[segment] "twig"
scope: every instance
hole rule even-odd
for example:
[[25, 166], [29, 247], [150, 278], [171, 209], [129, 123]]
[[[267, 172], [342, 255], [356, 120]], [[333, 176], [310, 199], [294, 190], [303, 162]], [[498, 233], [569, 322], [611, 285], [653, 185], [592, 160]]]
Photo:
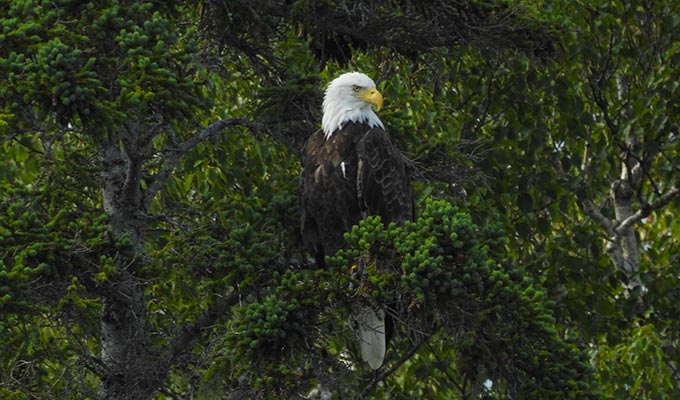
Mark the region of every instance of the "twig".
[[639, 210], [616, 226], [614, 230], [616, 234], [620, 234], [628, 229], [633, 225], [648, 216], [654, 211], [666, 206], [670, 202], [677, 197], [680, 197], [680, 187], [676, 186], [658, 199], [650, 204], [643, 205]]
[[452, 376], [450, 374], [446, 368], [442, 367], [444, 365], [448, 365], [451, 363], [443, 361], [437, 352], [428, 342], [427, 347], [430, 352], [435, 358], [437, 362], [436, 366], [444, 375], [459, 391], [464, 396], [466, 396], [464, 386], [465, 385], [460, 383]]
[[615, 226], [613, 221], [603, 215], [594, 205], [590, 200], [584, 200], [582, 204], [584, 212], [589, 216], [596, 222], [602, 226], [609, 238], [616, 236]]
[[185, 352], [200, 334], [202, 330], [214, 324], [223, 315], [227, 308], [238, 303], [239, 297], [239, 292], [235, 290], [225, 296], [216, 298], [210, 307], [202, 315], [198, 317], [194, 323], [186, 326], [176, 335], [172, 338], [165, 353], [165, 359], [169, 361], [167, 365], [173, 365], [172, 361]]
[[146, 190], [144, 194], [145, 203], [149, 203], [163, 186], [179, 163], [182, 157], [185, 155], [197, 145], [224, 129], [230, 126], [243, 126], [255, 131], [262, 131], [266, 130], [264, 125], [248, 120], [241, 118], [230, 118], [216, 121], [200, 131], [187, 140], [171, 148], [164, 151], [167, 155], [161, 167], [160, 171], [156, 174]]

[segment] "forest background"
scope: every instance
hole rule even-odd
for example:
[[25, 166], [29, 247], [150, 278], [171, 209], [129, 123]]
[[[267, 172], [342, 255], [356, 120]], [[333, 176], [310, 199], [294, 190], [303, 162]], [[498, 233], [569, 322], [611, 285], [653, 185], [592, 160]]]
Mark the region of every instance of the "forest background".
[[[592, 1], [372, 0], [143, 1], [3, 0], [0, 9], [0, 397], [9, 399], [336, 398], [446, 399], [563, 398], [665, 399], [680, 396], [680, 244], [680, 152], [679, 123], [680, 3], [676, 1]], [[310, 262], [300, 242], [297, 188], [302, 142], [319, 127], [323, 86], [340, 73], [356, 69], [373, 77], [387, 102], [379, 115], [393, 140], [409, 159], [416, 193], [417, 220], [402, 227], [386, 227], [371, 218], [347, 235], [351, 246], [322, 271]], [[350, 307], [358, 301], [388, 307], [398, 322], [385, 365], [375, 373], [358, 360], [354, 336], [346, 324]], [[367, 249], [378, 256], [368, 281], [357, 282], [348, 270]]]

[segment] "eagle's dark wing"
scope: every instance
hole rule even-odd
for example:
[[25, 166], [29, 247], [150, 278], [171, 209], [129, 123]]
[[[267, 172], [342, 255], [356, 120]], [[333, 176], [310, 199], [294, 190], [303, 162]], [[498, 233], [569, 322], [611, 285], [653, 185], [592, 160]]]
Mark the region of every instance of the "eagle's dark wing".
[[323, 265], [324, 256], [331, 255], [346, 245], [343, 235], [367, 215], [379, 215], [385, 224], [413, 219], [413, 199], [405, 162], [401, 152], [393, 145], [383, 129], [371, 128], [362, 123], [348, 123], [329, 138], [325, 138], [321, 130], [309, 137], [304, 150], [303, 167], [300, 179], [301, 232], [306, 247], [313, 252], [319, 264]]
[[[324, 265], [324, 256], [331, 255], [347, 245], [342, 235], [367, 215], [379, 215], [385, 224], [413, 219], [413, 204], [412, 193], [404, 159], [401, 153], [391, 142], [383, 129], [371, 128], [362, 123], [348, 123], [326, 140], [322, 131], [315, 132], [306, 143], [300, 180], [301, 230], [304, 243], [314, 254], [320, 267]], [[374, 370], [383, 365], [391, 321], [383, 309], [374, 309], [369, 306], [358, 304], [351, 311], [359, 340], [361, 355]]]
[[[414, 217], [413, 197], [404, 157], [392, 143], [383, 129], [374, 128], [367, 131], [358, 142], [356, 149], [358, 160], [357, 183], [357, 194], [363, 217], [370, 215], [379, 215], [385, 225], [394, 222], [399, 224]], [[375, 370], [383, 364], [387, 345], [391, 332], [392, 321], [390, 316], [381, 308], [376, 309], [371, 306], [356, 304], [352, 310], [352, 317], [357, 324], [356, 330], [359, 338], [362, 358]]]
[[384, 130], [379, 128], [373, 128], [368, 131], [357, 144], [358, 163], [357, 184], [357, 189], [360, 206], [364, 215], [379, 215], [385, 224], [392, 222], [400, 223], [414, 218], [412, 191], [403, 155], [391, 142]]
[[357, 159], [356, 152], [356, 144], [366, 128], [359, 124], [349, 123], [326, 141], [322, 131], [315, 132], [308, 140], [304, 149], [303, 168], [300, 179], [301, 219], [301, 229], [303, 241], [308, 249], [313, 252], [319, 265], [324, 265], [324, 256], [333, 254], [346, 245], [343, 234], [360, 221], [361, 213], [356, 192]]

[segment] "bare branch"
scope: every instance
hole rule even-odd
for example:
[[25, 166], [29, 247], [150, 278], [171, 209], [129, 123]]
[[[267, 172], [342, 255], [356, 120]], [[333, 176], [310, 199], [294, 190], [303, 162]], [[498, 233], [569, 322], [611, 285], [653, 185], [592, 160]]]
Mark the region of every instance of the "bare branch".
[[165, 353], [165, 359], [169, 361], [166, 365], [174, 365], [173, 361], [179, 356], [187, 351], [193, 343], [199, 336], [202, 330], [216, 323], [225, 312], [227, 308], [238, 303], [239, 297], [239, 292], [235, 290], [226, 295], [218, 297], [214, 300], [212, 304], [202, 315], [198, 317], [194, 323], [186, 326], [176, 335], [170, 340]]
[[365, 388], [364, 388], [358, 398], [366, 398], [370, 392], [374, 389], [377, 384], [385, 379], [392, 374], [407, 361], [411, 358], [420, 347], [424, 343], [422, 342], [417, 343], [406, 352], [400, 359], [393, 363], [391, 368], [384, 370], [379, 374], [377, 374]]
[[590, 200], [586, 200], [582, 202], [582, 206], [585, 213], [603, 228], [609, 237], [614, 237], [616, 234], [614, 222], [602, 214], [594, 205]]
[[241, 118], [231, 118], [216, 121], [200, 131], [190, 138], [183, 142], [169, 149], [163, 150], [167, 155], [162, 165], [160, 170], [154, 177], [144, 194], [146, 206], [155, 196], [172, 174], [184, 155], [185, 155], [197, 145], [203, 142], [227, 127], [234, 126], [243, 126], [255, 131], [265, 131], [266, 129], [264, 125], [248, 120]]

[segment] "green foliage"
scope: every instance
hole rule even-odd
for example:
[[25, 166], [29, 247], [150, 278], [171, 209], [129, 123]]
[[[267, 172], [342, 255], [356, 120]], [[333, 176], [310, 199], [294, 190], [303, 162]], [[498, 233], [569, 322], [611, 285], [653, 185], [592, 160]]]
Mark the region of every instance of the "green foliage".
[[[106, 293], [125, 275], [143, 288], [144, 349], [157, 398], [293, 397], [324, 383], [338, 397], [411, 398], [590, 398], [670, 398], [677, 397], [680, 318], [677, 197], [634, 226], [639, 243], [642, 290], [626, 294], [626, 277], [611, 264], [602, 228], [583, 210], [583, 201], [591, 201], [606, 219], [616, 217], [609, 190], [625, 166], [641, 161], [641, 177], [631, 205], [638, 210], [659, 199], [678, 183], [678, 100], [680, 24], [678, 3], [631, 1], [443, 2], [448, 12], [430, 14], [435, 4], [295, 1], [287, 9], [271, 1], [189, 3], [115, 0], [97, 2], [18, 0], [0, 2], [0, 375], [2, 398], [97, 398], [102, 375], [100, 325]], [[414, 161], [418, 219], [397, 228], [370, 217], [346, 235], [352, 246], [334, 258], [328, 271], [313, 270], [298, 238], [297, 153], [304, 138], [318, 127], [323, 84], [347, 69], [364, 71], [375, 79], [387, 101], [380, 115], [392, 138]], [[359, 361], [354, 334], [345, 326], [349, 311], [357, 302], [386, 307], [398, 320], [386, 367], [375, 374]], [[139, 206], [133, 213], [136, 237], [113, 235], [103, 196], [107, 173], [132, 171], [130, 158], [137, 155]], [[183, 155], [154, 197], [143, 197], [182, 143], [217, 119], [234, 117], [256, 120], [265, 126], [256, 133], [236, 126], [214, 134]], [[193, 331], [217, 299], [237, 293], [239, 298], [210, 323]], [[185, 351], [163, 359], [185, 329], [197, 333]], [[103, 153], [112, 148], [121, 152], [122, 164], [103, 165]], [[366, 276], [352, 277], [350, 266], [362, 266]]]
[[[93, 257], [92, 262], [97, 262], [98, 279], [105, 280], [106, 274], [111, 272], [112, 259], [118, 251], [122, 251], [128, 246], [123, 237], [116, 241], [110, 233], [106, 215], [93, 213], [78, 214], [66, 208], [41, 210], [39, 205], [45, 199], [30, 192], [15, 189], [10, 195], [10, 200], [2, 204], [2, 218], [0, 218], [0, 252], [5, 255], [0, 262], [2, 266], [0, 273], [0, 313], [17, 313], [35, 305], [28, 296], [28, 285], [53, 277], [77, 273], [78, 260], [75, 252], [81, 252], [82, 257]], [[85, 304], [74, 298], [76, 309]]]
[[323, 308], [330, 299], [326, 296], [331, 293], [319, 283], [329, 276], [323, 272], [306, 270], [275, 272], [263, 298], [243, 307], [229, 324], [225, 342], [225, 358], [223, 362], [230, 366], [229, 370], [237, 377], [244, 374], [251, 379], [253, 389], [265, 396], [290, 395], [306, 387], [300, 380], [300, 376], [311, 372], [314, 365], [313, 361], [320, 349], [318, 324]]
[[171, 29], [174, 20], [156, 10], [151, 2], [120, 2], [116, 0], [78, 5], [67, 2], [56, 7], [52, 1], [23, 0], [10, 3], [6, 17], [0, 21], [0, 48], [0, 70], [10, 84], [4, 85], [0, 93], [0, 98], [14, 100], [2, 102], [4, 124], [21, 124], [21, 117], [29, 110], [35, 113], [34, 118], [41, 120], [47, 115], [54, 115], [59, 122], [102, 128], [114, 123], [119, 124], [133, 117], [162, 110], [166, 117], [190, 116], [197, 107], [206, 105], [198, 92], [199, 75], [193, 60], [196, 49], [189, 35], [181, 37]]
[[[50, 207], [45, 207], [51, 196], [41, 191], [15, 189], [5, 193], [7, 199], [1, 204], [0, 231], [0, 302], [0, 332], [3, 339], [0, 343], [0, 351], [3, 355], [0, 365], [0, 375], [4, 382], [11, 382], [6, 390], [16, 390], [15, 395], [22, 393], [39, 393], [47, 398], [52, 391], [74, 392], [76, 398], [96, 381], [90, 372], [75, 367], [82, 346], [93, 346], [102, 304], [100, 300], [91, 296], [85, 286], [104, 281], [115, 272], [112, 266], [114, 257], [130, 248], [124, 238], [116, 239], [111, 235], [107, 222], [107, 216], [97, 212], [77, 211], [56, 200]], [[74, 382], [82, 382], [82, 386], [71, 386]], [[84, 264], [90, 267], [86, 270], [81, 269]]]
[[608, 398], [632, 399], [637, 398], [653, 399], [670, 398], [675, 391], [672, 375], [669, 365], [669, 356], [663, 350], [662, 338], [653, 325], [643, 325], [633, 329], [631, 336], [627, 337], [620, 343], [615, 346], [604, 344], [599, 348], [595, 362], [604, 395]]
[[546, 297], [545, 290], [533, 281], [522, 267], [509, 260], [491, 258], [490, 253], [498, 257], [505, 242], [497, 227], [482, 230], [472, 222], [470, 216], [446, 201], [429, 201], [414, 223], [408, 222], [402, 227], [392, 226], [384, 231], [378, 218], [366, 218], [346, 236], [354, 250], [341, 251], [333, 262], [345, 265], [363, 251], [371, 249], [383, 254], [393, 246], [397, 255], [390, 261], [399, 266], [399, 275], [377, 268], [369, 269], [370, 281], [366, 285], [383, 289], [379, 296], [386, 299], [398, 299], [403, 308], [395, 311], [406, 332], [412, 330], [433, 334], [442, 329], [455, 340], [447, 342], [457, 361], [458, 373], [461, 379], [478, 386], [488, 378], [512, 398], [597, 398], [596, 390], [586, 355], [567, 340], [560, 338], [554, 326], [555, 321], [552, 310], [555, 304]]
[[[498, 227], [482, 230], [472, 223], [470, 216], [445, 201], [430, 201], [415, 222], [385, 228], [378, 218], [367, 218], [346, 235], [351, 247], [332, 258], [330, 270], [291, 269], [266, 273], [253, 269], [242, 271], [241, 282], [257, 281], [260, 295], [238, 310], [226, 328], [221, 365], [233, 374], [227, 379], [238, 380], [247, 377], [253, 390], [261, 397], [284, 396], [309, 389], [324, 378], [318, 368], [329, 363], [326, 352], [338, 351], [355, 340], [351, 332], [338, 329], [348, 317], [350, 306], [360, 300], [392, 304], [399, 299], [392, 312], [398, 315], [396, 348], [406, 352], [408, 341], [404, 340], [417, 332], [427, 335], [422, 340], [444, 341], [443, 353], [455, 355], [459, 377], [470, 384], [478, 386], [490, 378], [505, 393], [518, 398], [553, 397], [584, 398], [596, 397], [592, 377], [585, 355], [569, 342], [561, 339], [554, 328], [553, 303], [546, 298], [543, 290], [528, 277], [523, 269], [491, 256], [500, 254], [504, 241]], [[367, 278], [350, 280], [349, 266], [368, 250], [374, 255], [379, 254], [379, 261], [366, 265]], [[345, 369], [339, 368], [335, 375], [338, 382], [351, 382]], [[358, 368], [366, 368], [354, 354]], [[350, 390], [340, 384], [338, 391], [343, 392]], [[256, 280], [269, 275], [268, 281]], [[413, 380], [413, 388], [422, 386]]]
[[[102, 202], [102, 173], [108, 173], [100, 163], [101, 143], [121, 143], [122, 131], [130, 137], [143, 138], [140, 127], [151, 122], [169, 125], [179, 117], [192, 117], [199, 107], [208, 105], [201, 93], [202, 73], [195, 58], [198, 51], [190, 29], [181, 32], [170, 29], [178, 20], [172, 3], [132, 2], [107, 1], [87, 4], [69, 1], [13, 1], [0, 4], [0, 73], [3, 83], [0, 93], [0, 135], [2, 139], [0, 250], [1, 381], [11, 383], [6, 388], [11, 393], [43, 398], [93, 398], [101, 375], [94, 365], [102, 345], [98, 342], [103, 303], [101, 293], [123, 275], [136, 271], [141, 259], [127, 257], [139, 248], [127, 235], [115, 236], [111, 230], [111, 216], [106, 214]], [[158, 165], [148, 165], [148, 171], [157, 171]]]

